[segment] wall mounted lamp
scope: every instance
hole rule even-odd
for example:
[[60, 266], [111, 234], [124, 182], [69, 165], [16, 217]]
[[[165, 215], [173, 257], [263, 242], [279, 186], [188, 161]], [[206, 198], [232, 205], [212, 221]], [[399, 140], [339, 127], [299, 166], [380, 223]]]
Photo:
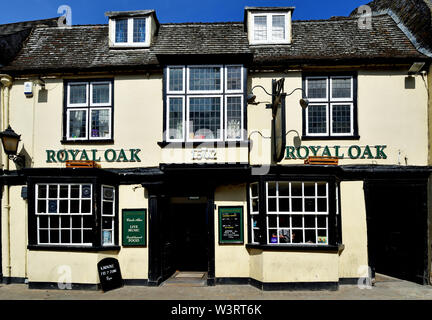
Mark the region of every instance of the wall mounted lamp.
[[25, 157], [17, 154], [18, 146], [20, 141], [21, 135], [16, 134], [13, 129], [9, 126], [8, 127], [5, 131], [1, 132], [0, 133], [0, 138], [2, 142], [4, 151], [10, 160], [11, 160], [19, 166], [22, 167], [26, 166], [25, 165]]
[[[274, 97], [276, 97], [276, 104], [280, 103], [281, 95], [274, 95], [267, 92], [265, 88], [260, 85], [257, 85], [251, 89], [251, 93], [248, 94], [247, 99], [247, 103], [253, 105], [258, 105], [265, 102], [256, 102], [256, 95], [253, 94], [253, 92], [256, 88], [260, 88], [268, 95]], [[308, 99], [306, 98], [301, 98], [299, 102], [301, 107], [304, 109], [307, 109], [310, 103]], [[296, 88], [290, 93], [285, 95], [288, 96], [292, 95], [295, 91], [299, 90], [303, 91], [305, 97], [307, 97], [305, 90], [301, 88]], [[272, 104], [268, 104], [266, 108], [272, 108]]]

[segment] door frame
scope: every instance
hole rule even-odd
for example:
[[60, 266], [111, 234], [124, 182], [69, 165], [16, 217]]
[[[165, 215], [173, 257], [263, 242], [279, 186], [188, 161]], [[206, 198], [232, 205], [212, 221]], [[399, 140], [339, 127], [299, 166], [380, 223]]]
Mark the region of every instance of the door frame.
[[[164, 243], [163, 227], [162, 222], [165, 214], [164, 209], [170, 200], [172, 193], [168, 197], [166, 192], [155, 192], [155, 190], [149, 190], [149, 232], [148, 259], [149, 263], [148, 286], [158, 286], [167, 279], [163, 275], [163, 262], [162, 247]], [[200, 194], [207, 197], [206, 215], [208, 250], [208, 267], [207, 286], [215, 286], [215, 217], [214, 190], [207, 190], [206, 194]]]

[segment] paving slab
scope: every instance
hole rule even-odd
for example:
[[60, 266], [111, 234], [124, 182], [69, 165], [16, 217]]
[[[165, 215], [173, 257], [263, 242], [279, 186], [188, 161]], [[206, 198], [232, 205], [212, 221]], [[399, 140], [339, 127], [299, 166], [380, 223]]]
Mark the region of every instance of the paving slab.
[[214, 287], [196, 287], [174, 286], [149, 287], [141, 286], [128, 286], [105, 293], [101, 291], [57, 290], [42, 290], [28, 289], [27, 285], [23, 284], [0, 285], [0, 300], [131, 300], [178, 300], [189, 301], [212, 300], [432, 300], [432, 286], [424, 286], [409, 282], [396, 279], [384, 281], [379, 281], [370, 289], [361, 289], [356, 285], [341, 285], [339, 291], [263, 291], [248, 285], [218, 285]]

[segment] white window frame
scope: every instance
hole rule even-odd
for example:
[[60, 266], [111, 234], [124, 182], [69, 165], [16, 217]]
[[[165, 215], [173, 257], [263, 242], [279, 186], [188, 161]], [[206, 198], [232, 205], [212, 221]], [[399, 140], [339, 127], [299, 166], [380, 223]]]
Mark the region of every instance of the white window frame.
[[[329, 123], [330, 119], [329, 110], [329, 104], [324, 102], [320, 103], [310, 103], [308, 108], [306, 110], [306, 120], [305, 118], [306, 124], [306, 135], [309, 136], [314, 136], [318, 137], [323, 136], [329, 136]], [[319, 105], [317, 106], [325, 105], [326, 107], [326, 122], [327, 120], [326, 127], [326, 132], [324, 133], [310, 133], [309, 130], [309, 115], [310, 107], [315, 105]]]
[[[103, 229], [103, 221], [102, 221], [101, 222], [101, 240], [102, 246], [113, 246], [115, 243], [115, 215], [116, 209], [115, 211], [116, 199], [116, 188], [113, 186], [105, 185], [101, 185], [101, 215], [100, 213], [101, 220], [105, 217], [111, 218], [112, 222], [111, 229]], [[103, 211], [103, 203], [105, 202], [112, 202], [113, 206], [113, 209], [112, 214], [104, 214]], [[113, 200], [104, 200], [103, 190], [104, 188], [108, 188], [113, 190]], [[103, 233], [108, 230], [112, 231], [111, 238], [111, 243], [104, 243]]]
[[[67, 246], [74, 247], [74, 246], [81, 247], [92, 247], [94, 243], [84, 243], [84, 231], [89, 231], [94, 229], [88, 228], [80, 227], [82, 243], [72, 243], [71, 239], [73, 229], [71, 220], [70, 228], [62, 228], [60, 219], [58, 228], [50, 228], [49, 224], [47, 228], [41, 228], [40, 225], [39, 217], [49, 217], [53, 216], [62, 217], [78, 217], [93, 216], [93, 205], [94, 201], [93, 192], [93, 183], [37, 183], [35, 186], [35, 202], [36, 230], [36, 235], [37, 245], [45, 246], [52, 246], [63, 247]], [[65, 214], [55, 213], [38, 213], [38, 201], [42, 199], [47, 201], [47, 212], [48, 210], [48, 203], [50, 198], [48, 193], [49, 191], [49, 187], [54, 185], [57, 186], [57, 208], [59, 211], [59, 200], [80, 200], [80, 212], [81, 210], [81, 200], [91, 200], [90, 213], [84, 213], [76, 214], [70, 213], [70, 204], [68, 205], [69, 213]], [[70, 190], [71, 186], [80, 186], [80, 192], [82, 191], [82, 186], [91, 186], [91, 198], [82, 198], [82, 193], [81, 193], [79, 198], [71, 198]], [[61, 230], [68, 230], [72, 233], [68, 243], [61, 243]], [[50, 232], [52, 229], [59, 230], [59, 243], [51, 243]], [[47, 187], [47, 198], [39, 198], [39, 186], [43, 185]], [[44, 230], [48, 231], [48, 243], [42, 243], [40, 239], [40, 230]], [[68, 186], [68, 198], [60, 198], [60, 186]]]
[[[186, 67], [181, 65], [177, 66], [174, 65], [172, 66], [167, 67], [167, 84], [166, 82], [167, 90], [167, 94], [185, 94], [186, 90]], [[173, 69], [180, 69], [178, 68], [182, 68], [183, 76], [183, 90], [179, 91], [176, 91], [170, 90], [170, 70]]]
[[[192, 66], [187, 66], [187, 93], [190, 94], [204, 94], [208, 95], [217, 94], [222, 94], [224, 91], [224, 86], [225, 82], [224, 77], [224, 69], [223, 65], [190, 65]], [[220, 70], [220, 90], [191, 90], [190, 87], [190, 69], [194, 69], [196, 68], [219, 68]]]
[[[151, 28], [150, 23], [151, 21], [148, 15], [143, 17], [118, 17], [118, 19], [113, 19], [115, 18], [110, 19], [109, 23], [110, 27], [110, 37], [111, 41], [110, 42], [113, 47], [117, 47], [121, 48], [128, 47], [150, 47], [150, 41], [151, 35], [150, 37]], [[134, 19], [146, 19], [146, 36], [145, 34], [146, 42], [134, 42], [133, 39], [134, 23]], [[116, 20], [128, 20], [128, 29], [127, 42], [116, 42]]]
[[[223, 106], [224, 102], [223, 95], [196, 95], [192, 96], [187, 96], [187, 118], [186, 116], [187, 122], [186, 141], [189, 142], [222, 142], [224, 139], [224, 131], [223, 127], [224, 123], [224, 117]], [[220, 98], [220, 138], [218, 139], [193, 139], [189, 138], [191, 122], [190, 121], [190, 99], [192, 99], [193, 98]]]
[[[345, 102], [349, 101], [353, 101], [354, 97], [354, 77], [352, 76], [331, 76], [329, 80], [330, 82], [330, 101], [334, 101], [338, 102], [345, 101]], [[333, 79], [348, 79], [346, 78], [350, 78], [351, 82], [351, 88], [350, 97], [342, 98], [333, 98]]]
[[[290, 13], [284, 12], [259, 12], [255, 13], [251, 13], [251, 17], [252, 21], [251, 26], [252, 27], [251, 44], [286, 44], [290, 43], [290, 22], [291, 24], [290, 17]], [[272, 18], [274, 15], [279, 16], [285, 16], [285, 39], [281, 40], [273, 40], [273, 20]], [[266, 16], [267, 28], [267, 40], [255, 40], [255, 16]]]
[[233, 97], [240, 97], [241, 99], [241, 129], [240, 127], [241, 132], [241, 136], [240, 141], [244, 141], [244, 96], [242, 95], [225, 95], [225, 102], [224, 100], [225, 106], [225, 111], [224, 115], [225, 121], [225, 133], [224, 135], [225, 141], [239, 141], [239, 139], [229, 139], [228, 136], [228, 107], [227, 109], [228, 104], [227, 99]]
[[[265, 184], [266, 218], [267, 224], [266, 232], [267, 244], [274, 246], [282, 246], [286, 245], [295, 246], [328, 246], [330, 233], [329, 227], [330, 209], [330, 198], [329, 182], [323, 181], [266, 181]], [[315, 212], [279, 212], [279, 198], [290, 199], [290, 208], [292, 211], [292, 198], [300, 199], [301, 197], [303, 209], [305, 208], [305, 199], [315, 198]], [[303, 243], [278, 243], [271, 243], [269, 235], [269, 230], [276, 230], [278, 238], [280, 229], [286, 229], [290, 230], [290, 236], [293, 230], [303, 230]], [[326, 224], [327, 244], [314, 243], [310, 244], [304, 242], [305, 238], [305, 230], [315, 230], [317, 239], [318, 240], [318, 230], [324, 230], [324, 228], [319, 228], [317, 220], [319, 216], [326, 216]], [[289, 196], [279, 196], [279, 183], [290, 183], [290, 191]], [[305, 196], [304, 187], [304, 183], [315, 183], [315, 196]], [[304, 223], [304, 216], [312, 216], [316, 217], [315, 228], [305, 228]], [[292, 196], [292, 183], [302, 183], [302, 196]], [[281, 228], [279, 224], [279, 216], [290, 216], [290, 228]], [[302, 216], [303, 222], [303, 226], [298, 228], [292, 228], [292, 216]], [[318, 199], [325, 199], [327, 200], [326, 207], [327, 205], [327, 212], [318, 212]], [[326, 183], [326, 196], [318, 196], [318, 183]], [[276, 195], [272, 196], [269, 196], [268, 187], [269, 183], [276, 183]], [[276, 211], [269, 211], [268, 200], [271, 199], [276, 199]], [[272, 228], [269, 227], [269, 220], [271, 216], [275, 216], [277, 219], [277, 226]]]
[[[67, 88], [67, 107], [87, 107], [89, 102], [89, 83], [87, 82], [69, 82]], [[76, 104], [70, 103], [71, 87], [72, 86], [76, 86], [78, 85], [86, 85], [86, 102], [85, 104], [81, 103], [74, 103]]]
[[[254, 226], [254, 217], [259, 217], [259, 209], [258, 207], [258, 211], [254, 211], [253, 208], [253, 201], [256, 200], [258, 201], [258, 206], [259, 204], [259, 183], [251, 183], [249, 188], [250, 196], [250, 206], [251, 226], [251, 239], [253, 244], [258, 244], [258, 241], [254, 241], [255, 239], [255, 234], [260, 228]], [[258, 192], [257, 196], [253, 196], [252, 191], [252, 185], [256, 185], [257, 187]]]
[[308, 96], [309, 88], [309, 79], [313, 79], [317, 80], [319, 79], [324, 80], [322, 79], [326, 80], [326, 97], [324, 98], [308, 98], [310, 102], [328, 102], [329, 100], [329, 77], [321, 76], [316, 76], [311, 77], [306, 77], [305, 86], [305, 91]]
[[[104, 140], [108, 140], [112, 138], [112, 107], [100, 107], [96, 108], [89, 108], [88, 121], [88, 134], [89, 140], [96, 141]], [[91, 133], [92, 127], [91, 113], [95, 110], [109, 110], [109, 137], [107, 138], [96, 137], [92, 137]]]
[[[331, 103], [330, 106], [330, 135], [333, 136], [342, 136], [353, 135], [354, 133], [354, 114], [353, 116], [354, 110], [354, 103], [350, 102], [339, 102], [337, 103]], [[337, 106], [338, 105], [349, 105], [350, 107], [350, 122], [351, 126], [350, 131], [349, 133], [334, 133], [333, 130], [333, 106]]]
[[[90, 108], [68, 108], [67, 111], [66, 122], [67, 120], [67, 127], [66, 138], [69, 140], [77, 140], [75, 141], [82, 140], [88, 140], [89, 136], [89, 114]], [[72, 112], [73, 111], [85, 111], [86, 113], [86, 125], [87, 127], [85, 131], [86, 133], [86, 137], [80, 138], [74, 138], [70, 136], [70, 112]]]
[[[89, 105], [92, 106], [100, 107], [101, 106], [107, 106], [111, 107], [112, 105], [112, 82], [108, 81], [96, 81], [94, 82], [89, 82], [90, 84], [90, 98]], [[109, 86], [109, 102], [105, 103], [93, 103], [93, 85], [97, 84], [95, 85], [102, 84], [108, 84]]]
[[[169, 142], [183, 142], [185, 141], [186, 129], [186, 115], [185, 100], [185, 96], [181, 95], [173, 95], [167, 97], [167, 102], [166, 111], [167, 109], [166, 115], [167, 113], [166, 120], [166, 141]], [[174, 99], [172, 98], [178, 98], [182, 99], [182, 103], [183, 125], [183, 132], [182, 139], [170, 139], [170, 134], [169, 136], [170, 128], [170, 99]]]
[[[236, 93], [243, 93], [244, 91], [244, 67], [241, 65], [226, 65], [225, 68], [225, 75], [224, 79], [225, 83], [225, 93], [229, 94]], [[235, 90], [228, 90], [228, 68], [230, 68], [231, 67], [240, 67], [241, 69], [241, 89]]]

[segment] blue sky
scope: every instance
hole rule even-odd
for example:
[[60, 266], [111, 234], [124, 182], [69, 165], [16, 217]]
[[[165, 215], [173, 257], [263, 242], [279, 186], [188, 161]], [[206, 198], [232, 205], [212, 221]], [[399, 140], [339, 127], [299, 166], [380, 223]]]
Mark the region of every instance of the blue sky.
[[333, 16], [345, 16], [358, 6], [368, 3], [369, 0], [243, 0], [21, 0], [7, 1], [3, 0], [0, 18], [0, 24], [31, 20], [50, 18], [58, 16], [57, 10], [60, 5], [67, 5], [72, 8], [72, 24], [107, 24], [107, 18], [103, 15], [107, 11], [119, 11], [149, 9], [155, 9], [160, 23], [177, 22], [207, 22], [230, 21], [243, 21], [243, 10], [245, 6], [295, 6], [294, 20], [319, 19], [327, 19]]

